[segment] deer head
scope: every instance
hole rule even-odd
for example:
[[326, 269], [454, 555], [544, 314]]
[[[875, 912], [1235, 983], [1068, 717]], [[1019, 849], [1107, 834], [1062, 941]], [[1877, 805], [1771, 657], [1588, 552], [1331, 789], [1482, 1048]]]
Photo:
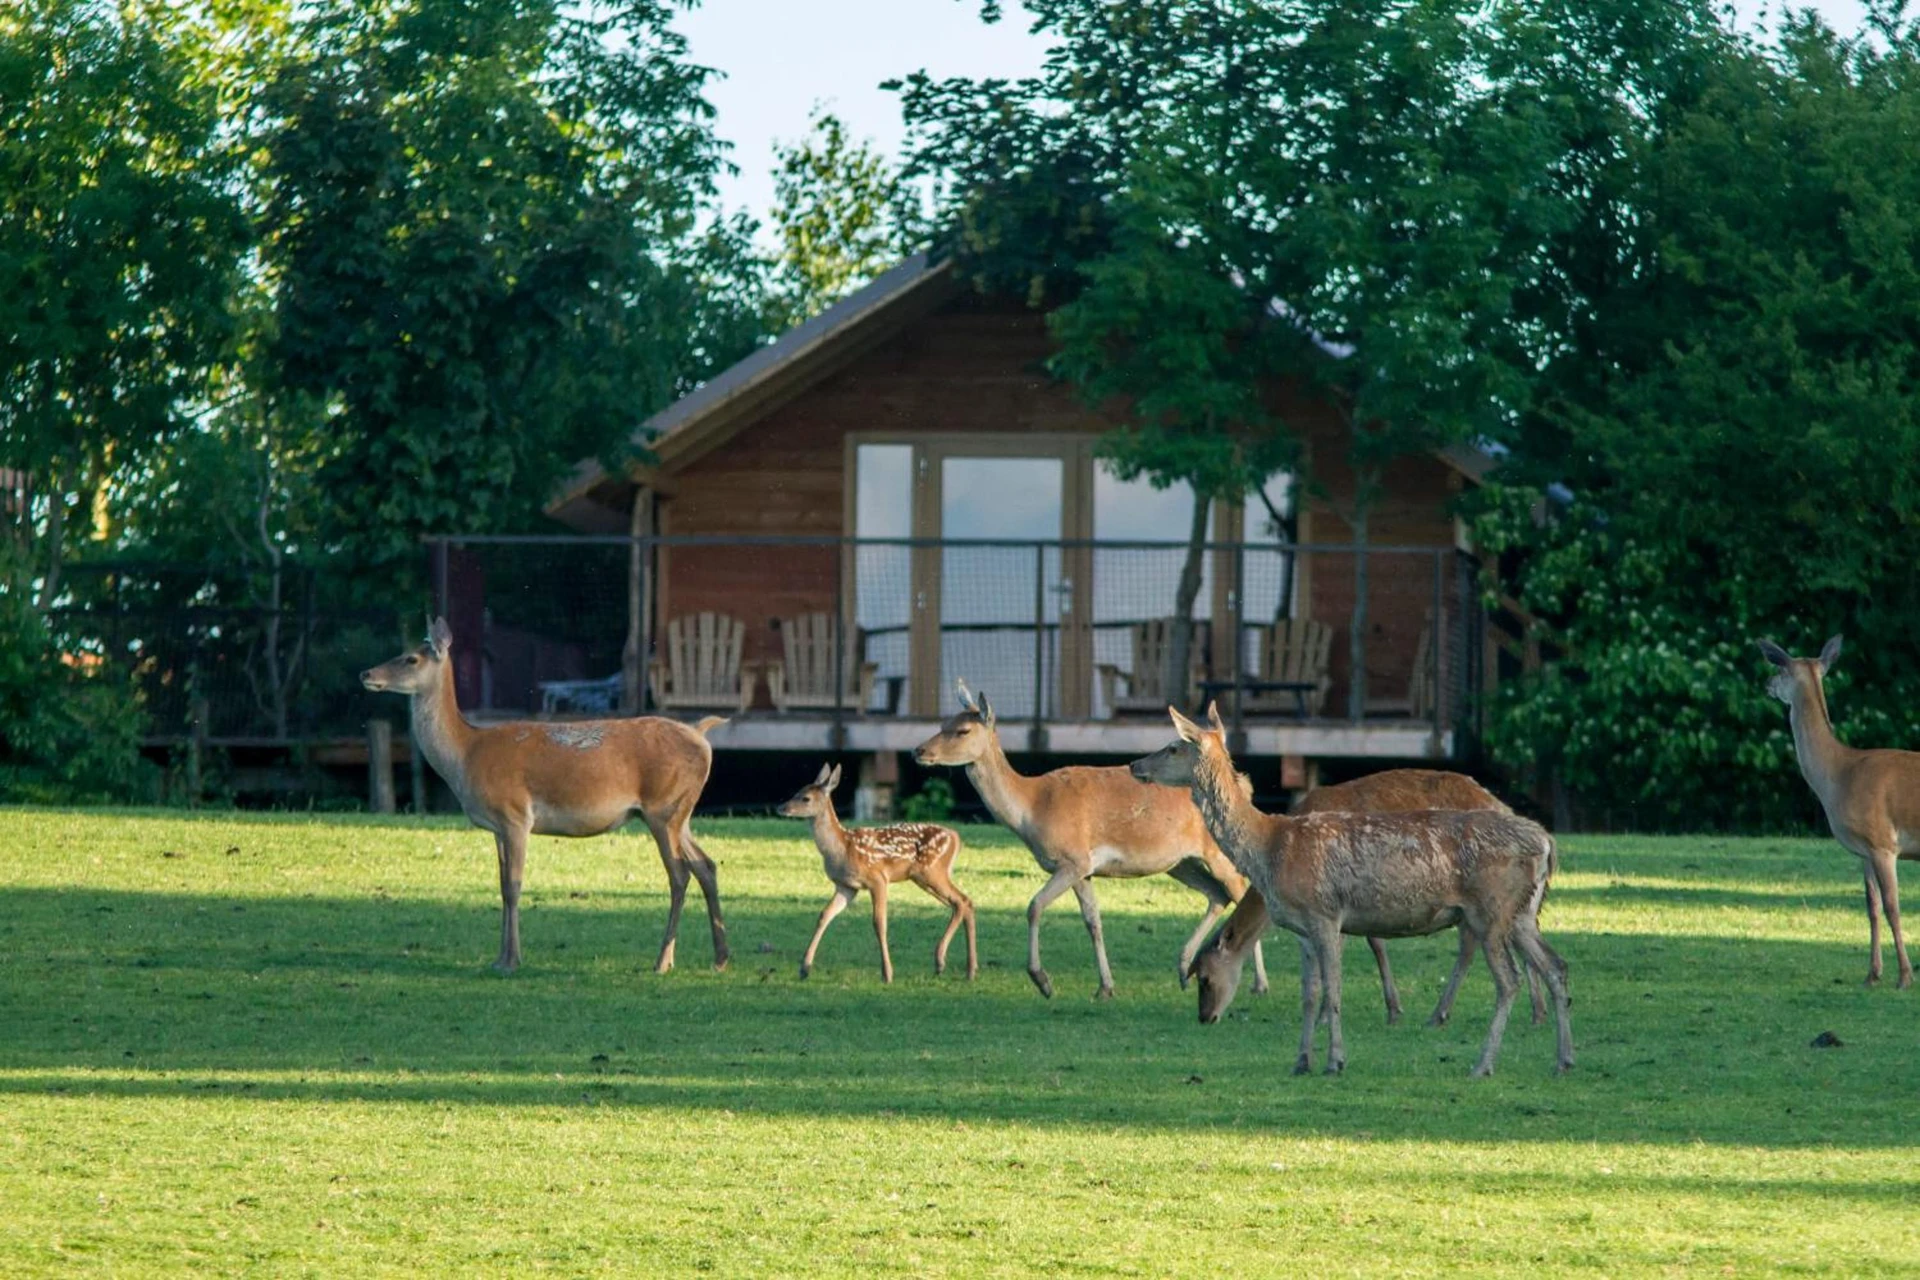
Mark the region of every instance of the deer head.
[[363, 686], [370, 691], [390, 691], [411, 696], [436, 688], [446, 673], [452, 637], [444, 617], [433, 617], [430, 622], [428, 639], [422, 645], [380, 665], [363, 671], [361, 675]]
[[1236, 952], [1230, 948], [1227, 928], [1223, 925], [1195, 956], [1189, 968], [1188, 979], [1198, 981], [1198, 1018], [1202, 1024], [1211, 1025], [1219, 1022], [1226, 1008], [1231, 1005], [1244, 970], [1245, 951]]
[[1836, 634], [1827, 641], [1818, 658], [1794, 658], [1772, 640], [1762, 639], [1756, 643], [1763, 655], [1776, 669], [1768, 681], [1768, 693], [1791, 706], [1799, 696], [1808, 696], [1824, 704], [1823, 679], [1839, 657], [1842, 649], [1842, 637]]
[[957, 694], [962, 709], [943, 723], [939, 732], [916, 749], [914, 758], [922, 765], [964, 766], [978, 761], [990, 751], [995, 740], [995, 715], [985, 695], [971, 692], [962, 679], [957, 684]]
[[840, 766], [823, 764], [814, 781], [803, 787], [791, 798], [779, 807], [778, 812], [782, 817], [813, 817], [833, 813], [833, 793], [842, 776]]
[[1193, 784], [1201, 759], [1214, 756], [1230, 766], [1225, 739], [1226, 731], [1216, 704], [1209, 704], [1209, 726], [1203, 726], [1187, 718], [1174, 708], [1169, 707], [1169, 714], [1177, 735], [1176, 740], [1161, 750], [1130, 764], [1130, 773], [1140, 781], [1187, 788]]

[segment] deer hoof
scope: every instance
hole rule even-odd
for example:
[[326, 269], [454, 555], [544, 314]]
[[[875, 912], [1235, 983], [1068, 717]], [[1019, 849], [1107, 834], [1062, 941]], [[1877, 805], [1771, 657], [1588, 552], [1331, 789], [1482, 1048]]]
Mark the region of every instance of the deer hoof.
[[1445, 1027], [1449, 1020], [1447, 1015], [1436, 1012], [1426, 1021], [1425, 1026], [1429, 1028], [1438, 1028]]
[[803, 963], [799, 966], [798, 975], [800, 980], [805, 980], [809, 978], [811, 970], [810, 965]]
[[1386, 1021], [1389, 1027], [1398, 1025], [1402, 1017], [1402, 1011], [1397, 1008], [1390, 1008], [1387, 1010]]
[[1493, 1069], [1490, 1065], [1482, 1064], [1477, 1064], [1470, 1072], [1470, 1078], [1490, 1078], [1493, 1074]]
[[1297, 1058], [1291, 1073], [1296, 1076], [1303, 1076], [1311, 1073], [1310, 1059], [1304, 1054]]
[[1329, 1076], [1335, 1076], [1343, 1074], [1344, 1068], [1344, 1060], [1329, 1062], [1323, 1073]]
[[1053, 987], [1049, 976], [1044, 969], [1030, 969], [1028, 973], [1030, 978], [1042, 996], [1051, 999], [1053, 995]]
[[1863, 985], [1870, 987], [1874, 987], [1879, 985], [1881, 980], [1881, 975], [1877, 972], [1870, 971], [1866, 977]]
[[1907, 971], [1902, 973], [1897, 984], [1897, 989], [1902, 990], [1909, 989], [1913, 984], [1913, 976], [1911, 971]]
[[1556, 1062], [1555, 1075], [1565, 1075], [1573, 1069], [1574, 1065], [1574, 1061], [1570, 1058]]
[[1115, 998], [1115, 989], [1110, 985], [1104, 985], [1097, 988], [1094, 998], [1100, 1001], [1111, 1000]]
[[490, 967], [495, 972], [502, 975], [508, 975], [513, 973], [520, 967], [519, 958], [502, 955], [495, 960]]

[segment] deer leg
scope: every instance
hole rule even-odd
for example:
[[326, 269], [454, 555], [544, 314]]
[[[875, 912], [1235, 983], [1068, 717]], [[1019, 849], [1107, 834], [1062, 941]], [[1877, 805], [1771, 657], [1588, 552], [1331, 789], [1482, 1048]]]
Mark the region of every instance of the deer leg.
[[700, 886], [708, 913], [714, 953], [714, 970], [720, 971], [726, 968], [731, 958], [719, 899], [715, 864], [694, 838], [687, 822], [684, 818], [680, 826], [681, 845], [693, 875]]
[[1184, 943], [1177, 961], [1177, 974], [1181, 989], [1186, 989], [1193, 959], [1217, 920], [1234, 901], [1226, 887], [1202, 861], [1193, 859], [1177, 863], [1168, 870], [1169, 877], [1201, 894], [1207, 899], [1208, 907], [1197, 928]]
[[1881, 900], [1898, 968], [1898, 989], [1907, 990], [1913, 983], [1913, 970], [1904, 941], [1900, 916], [1897, 871], [1897, 852], [1890, 850], [1875, 856], [1873, 866], [1879, 883]]
[[1536, 1026], [1544, 1024], [1546, 1020], [1546, 1008], [1542, 996], [1540, 974], [1536, 966], [1529, 961], [1520, 968], [1524, 974], [1530, 998], [1531, 1010], [1531, 1023]]
[[888, 942], [887, 910], [888, 906], [888, 883], [883, 879], [875, 879], [868, 889], [872, 902], [873, 924], [880, 951], [881, 961], [881, 971], [883, 983], [892, 983], [893, 971]]
[[502, 906], [500, 951], [493, 967], [501, 973], [512, 973], [521, 963], [519, 931], [519, 907], [528, 833], [521, 827], [509, 827], [496, 834], [496, 841]]
[[1463, 923], [1458, 930], [1459, 943], [1456, 962], [1435, 1008], [1428, 1021], [1428, 1027], [1441, 1027], [1447, 1024], [1460, 985], [1473, 959], [1477, 945], [1476, 935]]
[[1316, 939], [1323, 990], [1322, 1002], [1329, 1026], [1329, 1048], [1325, 1074], [1341, 1074], [1345, 1064], [1341, 1008], [1342, 986], [1342, 956], [1344, 937], [1337, 926], [1322, 924], [1317, 928], [1321, 936]]
[[1314, 1032], [1320, 1016], [1320, 964], [1314, 947], [1307, 934], [1300, 935], [1300, 972], [1302, 1031], [1298, 1054], [1293, 1069], [1293, 1075], [1308, 1075], [1311, 1070], [1311, 1054]]
[[1541, 937], [1535, 920], [1524, 918], [1516, 922], [1513, 937], [1527, 964], [1530, 984], [1536, 973], [1544, 980], [1552, 995], [1556, 1017], [1557, 1037], [1556, 1073], [1563, 1073], [1575, 1065], [1570, 1023], [1570, 1001], [1567, 991], [1564, 962]]
[[1029, 938], [1029, 977], [1044, 997], [1051, 998], [1054, 992], [1051, 981], [1041, 962], [1039, 937], [1041, 916], [1045, 909], [1074, 883], [1077, 877], [1072, 868], [1063, 865], [1057, 869], [1030, 902], [1028, 908]]
[[[1104, 945], [1103, 930], [1098, 904], [1090, 880], [1082, 879], [1073, 882], [1072, 887], [1093, 946], [1099, 981], [1095, 999], [1112, 999], [1114, 995], [1113, 981]], [[1219, 914], [1217, 906], [1212, 914]]]
[[804, 980], [809, 977], [820, 942], [829, 925], [853, 900], [858, 891], [844, 886], [836, 886], [834, 893], [820, 914], [815, 930], [799, 965], [799, 977]]
[[669, 880], [670, 902], [667, 926], [655, 970], [658, 975], [673, 970], [678, 926], [684, 905], [690, 874], [685, 858], [681, 854], [672, 828], [649, 816], [647, 820]]
[[1402, 1008], [1392, 975], [1387, 953], [1383, 942], [1377, 938], [1369, 937], [1367, 941], [1376, 962], [1380, 977], [1386, 1006], [1387, 1024], [1392, 1026], [1398, 1023], [1402, 1015]]
[[945, 868], [931, 867], [913, 877], [916, 883], [939, 901], [951, 908], [952, 914], [935, 950], [934, 969], [936, 976], [944, 973], [949, 944], [963, 921], [968, 927], [968, 977], [971, 981], [977, 974], [977, 953], [971, 900], [958, 888]]
[[1880, 919], [1883, 908], [1882, 897], [1874, 864], [1870, 859], [1863, 859], [1863, 875], [1865, 884], [1866, 906], [1870, 931], [1870, 963], [1865, 985], [1870, 986], [1878, 985], [1882, 975], [1882, 965]]
[[1496, 993], [1495, 1009], [1480, 1059], [1470, 1074], [1474, 1077], [1486, 1077], [1492, 1074], [1504, 1030], [1519, 984], [1519, 978], [1509, 946], [1508, 928], [1504, 927], [1496, 931], [1490, 929], [1481, 941], [1494, 982]]
[[1265, 995], [1269, 990], [1269, 982], [1265, 964], [1261, 940], [1256, 939], [1253, 948], [1253, 960], [1255, 973], [1254, 994], [1259, 995]]

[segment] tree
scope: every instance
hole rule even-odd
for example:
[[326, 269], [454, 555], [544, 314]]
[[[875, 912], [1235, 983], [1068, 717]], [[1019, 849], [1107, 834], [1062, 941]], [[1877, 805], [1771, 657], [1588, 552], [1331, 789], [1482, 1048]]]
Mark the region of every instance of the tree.
[[839, 117], [817, 106], [810, 120], [809, 136], [795, 143], [776, 146], [775, 205], [771, 218], [780, 242], [778, 282], [789, 324], [811, 317], [891, 267], [912, 250], [921, 231], [916, 192], [869, 143], [851, 138]]
[[113, 486], [186, 429], [210, 375], [235, 340], [232, 299], [248, 239], [229, 154], [217, 141], [214, 100], [139, 14], [81, 0], [34, 0], [0, 17], [0, 276], [9, 286], [0, 292], [0, 463], [24, 475], [24, 492], [12, 512], [8, 590], [24, 591], [37, 579], [35, 598], [43, 611], [59, 597], [64, 561], [84, 540], [111, 532]]
[[[1780, 707], [1766, 698], [1753, 639], [1769, 634], [1797, 652], [1843, 630], [1849, 645], [1831, 691], [1842, 732], [1857, 745], [1912, 745], [1920, 725], [1914, 713], [1920, 593], [1910, 567], [1920, 552], [1920, 318], [1912, 305], [1920, 279], [1920, 180], [1905, 141], [1920, 124], [1920, 39], [1912, 26], [1885, 20], [1871, 38], [1842, 39], [1813, 19], [1798, 19], [1772, 45], [1726, 36], [1656, 114], [1617, 185], [1632, 216], [1582, 273], [1599, 281], [1577, 345], [1554, 364], [1516, 435], [1511, 481], [1488, 496], [1481, 537], [1511, 567], [1510, 587], [1554, 628], [1565, 657], [1552, 669], [1503, 691], [1492, 722], [1492, 745], [1505, 762], [1558, 772], [1587, 805], [1665, 827], [1796, 826], [1812, 816]], [[1549, 484], [1559, 486], [1552, 521], [1531, 518]]]
[[330, 540], [379, 564], [405, 564], [420, 535], [531, 524], [554, 483], [579, 457], [619, 455], [639, 420], [751, 346], [763, 330], [757, 267], [746, 254], [746, 226], [714, 215], [714, 179], [724, 162], [702, 91], [708, 71], [688, 64], [666, 0], [610, 7], [476, 0], [448, 5], [390, 1], [320, 12], [297, 27], [297, 51], [267, 92], [267, 260], [278, 284], [271, 394], [324, 398], [331, 444], [319, 468]]

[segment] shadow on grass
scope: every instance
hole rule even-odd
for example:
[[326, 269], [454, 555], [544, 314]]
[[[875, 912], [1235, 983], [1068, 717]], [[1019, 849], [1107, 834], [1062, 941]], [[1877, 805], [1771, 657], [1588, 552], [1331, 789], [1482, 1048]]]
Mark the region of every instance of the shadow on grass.
[[[1864, 948], [1711, 936], [1632, 937], [1550, 931], [1572, 968], [1579, 1069], [1552, 1079], [1552, 1030], [1512, 1023], [1494, 1082], [1467, 1081], [1490, 1011], [1490, 982], [1477, 971], [1447, 1029], [1419, 1026], [1453, 958], [1452, 936], [1392, 945], [1408, 1024], [1386, 1029], [1366, 948], [1348, 948], [1346, 1078], [1290, 1077], [1299, 1017], [1293, 940], [1278, 934], [1270, 950], [1274, 995], [1243, 993], [1225, 1024], [1201, 1028], [1171, 969], [1193, 916], [1114, 912], [1106, 924], [1121, 999], [1096, 1004], [1088, 941], [1073, 911], [1051, 912], [1044, 936], [1059, 998], [1043, 1002], [1024, 977], [1025, 919], [1016, 911], [981, 912], [982, 980], [963, 981], [964, 943], [957, 940], [947, 977], [932, 978], [929, 960], [945, 911], [901, 894], [892, 916], [896, 985], [883, 988], [863, 902], [829, 932], [812, 981], [793, 973], [818, 908], [788, 899], [742, 899], [729, 907], [734, 969], [713, 975], [701, 917], [683, 921], [679, 973], [651, 974], [665, 896], [657, 891], [530, 899], [522, 926], [529, 967], [507, 979], [486, 972], [498, 925], [494, 908], [405, 898], [263, 900], [67, 889], [16, 891], [0, 929], [0, 1091], [21, 1093], [663, 1108], [1344, 1135], [1409, 1140], [1908, 1145], [1902, 1104], [1920, 1078], [1909, 1058], [1912, 995], [1858, 988]], [[1809, 1048], [1819, 1031], [1836, 1030], [1844, 1049]]]

